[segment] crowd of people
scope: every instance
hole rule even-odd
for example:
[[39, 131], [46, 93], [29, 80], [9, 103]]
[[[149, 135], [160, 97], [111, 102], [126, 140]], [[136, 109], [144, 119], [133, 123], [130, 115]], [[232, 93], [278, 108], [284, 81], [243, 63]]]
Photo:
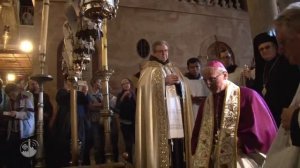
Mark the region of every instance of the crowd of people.
[[[34, 167], [37, 161], [34, 157], [30, 157], [22, 156], [20, 149], [22, 143], [29, 139], [37, 140], [37, 130], [40, 86], [37, 81], [22, 78], [15, 83], [10, 83], [3, 86], [3, 82], [0, 80], [1, 92], [0, 140], [1, 140], [0, 151], [7, 154], [0, 158], [0, 167], [10, 167], [14, 168], [25, 167], [25, 168]], [[101, 164], [106, 163], [105, 142], [105, 133], [103, 120], [100, 120], [101, 116], [101, 110], [103, 106], [103, 98], [101, 80], [92, 78], [90, 82], [90, 90], [87, 84], [77, 88], [77, 93], [76, 104], [78, 131], [79, 153], [78, 163], [81, 165]], [[71, 107], [70, 90], [74, 87], [72, 82], [66, 76], [64, 82], [64, 87], [58, 90], [56, 94], [57, 112], [53, 112], [53, 107], [48, 94], [43, 91], [43, 137], [44, 157], [46, 167], [66, 167], [71, 165], [71, 120], [70, 115]], [[127, 162], [132, 163], [135, 121], [135, 100], [136, 96], [135, 89], [130, 80], [126, 78], [121, 81], [120, 86], [122, 91], [116, 96], [109, 94], [110, 110], [114, 113], [110, 121], [112, 152], [112, 159], [115, 163], [120, 159], [118, 138], [119, 130], [123, 133], [125, 149], [129, 156]]]
[[[274, 21], [277, 37], [264, 32], [254, 38], [255, 75], [251, 75], [249, 69], [240, 68], [233, 59], [231, 51], [227, 48], [222, 48], [214, 60], [208, 60], [207, 65], [202, 65], [199, 59], [194, 57], [187, 60], [187, 72], [183, 73], [176, 65], [169, 60], [169, 44], [165, 41], [155, 41], [152, 46], [152, 53], [148, 61], [141, 64], [140, 70], [135, 76], [138, 80], [132, 82], [130, 78], [123, 78], [120, 82], [120, 91], [116, 96], [109, 94], [109, 107], [113, 114], [109, 124], [111, 128], [112, 160], [116, 162], [120, 159], [119, 138], [124, 142], [124, 150], [128, 156], [127, 161], [137, 168], [154, 168], [163, 167], [167, 168], [254, 167], [264, 167], [269, 168], [284, 167], [295, 168], [300, 166], [300, 100], [299, 96], [300, 90], [298, 86], [300, 81], [300, 3], [294, 3], [281, 13]], [[71, 129], [70, 112], [71, 108], [70, 91], [74, 86], [66, 77], [63, 88], [59, 89], [56, 95], [57, 110], [55, 114], [48, 94], [43, 93], [43, 106], [39, 106], [39, 82], [32, 80], [21, 80], [17, 83], [10, 83], [3, 87], [4, 82], [0, 81], [1, 92], [0, 101], [0, 152], [7, 154], [0, 158], [0, 167], [33, 167], [36, 159], [23, 157], [20, 151], [20, 145], [29, 139], [35, 139], [37, 134], [38, 111], [39, 107], [43, 107], [44, 117], [43, 133], [45, 162], [47, 167], [65, 167], [70, 166], [71, 156]], [[78, 140], [80, 145], [78, 158], [81, 165], [101, 164], [106, 163], [105, 125], [102, 119], [103, 97], [101, 79], [92, 78], [89, 85], [85, 84], [78, 89], [77, 94]], [[117, 137], [120, 130], [122, 137]]]

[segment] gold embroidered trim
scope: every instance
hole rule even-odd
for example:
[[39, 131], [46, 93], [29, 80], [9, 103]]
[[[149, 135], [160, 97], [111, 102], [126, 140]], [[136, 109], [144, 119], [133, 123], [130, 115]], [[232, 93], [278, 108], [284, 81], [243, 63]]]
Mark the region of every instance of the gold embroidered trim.
[[168, 123], [164, 97], [164, 86], [163, 88], [164, 83], [161, 83], [164, 81], [164, 77], [162, 71], [158, 68], [153, 74], [152, 83], [153, 81], [155, 89], [154, 87], [153, 89], [157, 92], [153, 93], [156, 95], [152, 98], [157, 100], [152, 100], [158, 103], [154, 106], [153, 107], [155, 112], [156, 110], [159, 119], [158, 123], [159, 137], [158, 136], [159, 143], [158, 141], [159, 147], [158, 146], [159, 152], [159, 167], [162, 168], [169, 168], [170, 162], [169, 158], [168, 137]]
[[213, 142], [213, 136], [214, 138], [213, 131], [214, 122], [213, 113], [213, 109], [211, 110], [209, 109], [214, 107], [213, 106], [208, 104], [213, 103], [213, 97], [209, 96], [207, 101], [205, 103], [203, 115], [200, 129], [199, 138], [197, 145], [196, 152], [193, 159], [194, 162], [193, 165], [194, 168], [208, 167], [211, 155], [211, 153]]
[[227, 166], [227, 167], [236, 168], [237, 166], [237, 131], [239, 119], [240, 107], [240, 88], [229, 81], [228, 84], [225, 95], [224, 112], [223, 111], [222, 123], [219, 140], [218, 143], [216, 150], [217, 150], [217, 160], [218, 158], [217, 165], [218, 167]]
[[239, 87], [228, 81], [228, 84], [226, 90], [223, 110], [222, 117], [220, 133], [219, 135], [217, 144], [214, 149], [214, 154], [212, 154], [213, 146], [213, 142], [214, 118], [214, 114], [213, 97], [211, 94], [208, 98], [205, 103], [204, 109], [199, 136], [198, 144], [194, 158], [193, 168], [207, 167], [209, 166], [209, 162], [212, 155], [216, 159], [214, 162], [214, 167], [228, 167], [235, 168], [237, 165], [237, 130], [239, 118], [240, 108], [240, 91]]

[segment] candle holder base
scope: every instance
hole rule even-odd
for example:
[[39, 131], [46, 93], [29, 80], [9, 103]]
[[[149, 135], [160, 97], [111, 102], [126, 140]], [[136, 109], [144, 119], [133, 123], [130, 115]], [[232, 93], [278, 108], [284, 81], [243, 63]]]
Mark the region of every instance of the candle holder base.
[[43, 83], [44, 82], [53, 80], [53, 77], [51, 75], [43, 74], [37, 74], [30, 77], [30, 79], [37, 81], [39, 83]]

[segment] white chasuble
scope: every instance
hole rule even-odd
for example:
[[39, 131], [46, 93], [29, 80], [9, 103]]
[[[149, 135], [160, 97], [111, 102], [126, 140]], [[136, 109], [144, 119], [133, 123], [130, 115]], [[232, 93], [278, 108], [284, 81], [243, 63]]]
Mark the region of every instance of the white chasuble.
[[183, 129], [182, 116], [181, 112], [180, 100], [176, 93], [176, 89], [175, 86], [167, 86], [166, 89], [166, 98], [168, 115], [169, 123], [169, 139], [176, 138], [183, 138], [184, 136]]
[[[172, 86], [166, 86], [166, 99], [168, 116], [169, 128], [169, 139], [176, 138], [183, 138], [184, 136], [183, 129], [182, 116], [182, 112], [181, 107], [180, 98], [177, 94], [175, 85], [170, 85]], [[164, 70], [165, 70], [165, 74], [166, 76], [171, 74], [174, 73], [170, 67], [165, 67]]]

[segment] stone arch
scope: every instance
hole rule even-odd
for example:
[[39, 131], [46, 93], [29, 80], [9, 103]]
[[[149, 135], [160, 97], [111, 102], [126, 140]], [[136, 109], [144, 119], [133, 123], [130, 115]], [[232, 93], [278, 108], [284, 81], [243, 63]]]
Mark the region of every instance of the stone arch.
[[228, 43], [230, 41], [230, 37], [221, 36], [213, 35], [209, 35], [203, 40], [200, 46], [199, 56], [198, 56], [202, 63], [206, 63], [209, 59], [210, 60], [216, 59], [216, 56], [220, 54], [221, 49], [226, 48], [231, 54], [233, 59], [233, 63], [236, 63], [236, 59], [234, 53], [232, 49]]
[[217, 59], [221, 52], [225, 50], [228, 50], [231, 55], [233, 63], [236, 64], [235, 57], [235, 56], [230, 46], [224, 42], [220, 41], [217, 41], [213, 43], [207, 48], [207, 52], [208, 58], [213, 59]]

